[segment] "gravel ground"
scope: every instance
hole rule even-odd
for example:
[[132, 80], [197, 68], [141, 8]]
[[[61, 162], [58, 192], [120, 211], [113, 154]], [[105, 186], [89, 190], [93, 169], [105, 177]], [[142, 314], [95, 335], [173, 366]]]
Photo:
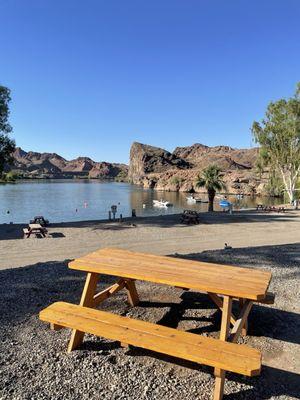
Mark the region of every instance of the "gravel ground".
[[[167, 399], [211, 399], [214, 379], [210, 368], [165, 357], [136, 348], [121, 348], [118, 343], [87, 335], [81, 349], [67, 355], [66, 347], [70, 332], [66, 330], [56, 332], [50, 331], [47, 325], [39, 321], [38, 312], [52, 302], [62, 300], [78, 303], [85, 275], [68, 269], [67, 261], [40, 263], [21, 268], [0, 271], [1, 346], [0, 361], [0, 400], [75, 399]], [[300, 399], [300, 318], [299, 277], [300, 243], [290, 245], [257, 247], [205, 252], [183, 256], [188, 258], [261, 268], [272, 271], [273, 277], [271, 288], [276, 294], [275, 306], [255, 305], [249, 319], [249, 335], [243, 341], [263, 351], [264, 366], [259, 377], [249, 378], [227, 373], [224, 399]], [[125, 294], [121, 292], [103, 304], [102, 308], [125, 315], [205, 335], [216, 336], [220, 322], [220, 314], [205, 295], [164, 286], [138, 282], [137, 286], [141, 300], [139, 306], [132, 309], [125, 303]], [[113, 281], [109, 276], [99, 284], [100, 289]]]

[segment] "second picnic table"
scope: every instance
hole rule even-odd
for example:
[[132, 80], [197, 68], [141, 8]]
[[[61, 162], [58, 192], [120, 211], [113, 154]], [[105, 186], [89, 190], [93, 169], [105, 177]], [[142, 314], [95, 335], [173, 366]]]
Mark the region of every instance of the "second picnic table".
[[37, 223], [33, 223], [35, 224], [29, 224], [29, 226], [27, 229], [23, 229], [24, 236], [28, 238], [33, 234], [35, 235], [39, 234], [43, 236], [44, 237], [46, 237], [47, 233], [47, 229], [39, 224]]
[[[216, 382], [214, 399], [222, 399], [226, 370], [252, 376], [258, 374], [260, 369], [260, 353], [256, 350], [243, 345], [235, 345], [240, 335], [246, 333], [248, 315], [254, 302], [269, 302], [268, 288], [271, 277], [270, 272], [253, 269], [195, 261], [191, 260], [133, 252], [116, 248], [104, 248], [77, 259], [69, 263], [69, 268], [88, 272], [80, 303], [80, 307], [66, 303], [56, 303], [41, 312], [40, 319], [53, 323], [53, 328], [59, 328], [63, 326], [74, 328], [68, 348], [69, 352], [82, 344], [84, 332], [100, 334], [109, 338], [189, 360], [203, 363], [215, 367]], [[126, 318], [95, 310], [88, 311], [86, 307], [93, 308], [106, 299], [123, 288], [127, 289], [129, 302], [133, 307], [140, 302], [134, 280], [139, 280], [168, 285], [207, 293], [210, 298], [222, 312], [222, 316], [219, 340], [209, 338], [155, 325], [149, 328], [151, 324]], [[118, 276], [117, 282], [103, 291], [96, 293], [99, 274]], [[240, 306], [240, 313], [236, 317], [232, 311], [232, 303], [234, 299], [238, 299]], [[101, 329], [97, 330], [93, 324], [97, 317], [102, 321]], [[203, 346], [200, 356], [196, 354], [199, 349], [196, 345]], [[176, 342], [176, 346], [170, 346], [169, 340]], [[220, 355], [224, 350], [226, 355], [222, 359]], [[231, 355], [233, 349], [229, 346], [238, 346]], [[226, 348], [219, 347], [223, 343]], [[211, 345], [209, 341], [214, 341]]]

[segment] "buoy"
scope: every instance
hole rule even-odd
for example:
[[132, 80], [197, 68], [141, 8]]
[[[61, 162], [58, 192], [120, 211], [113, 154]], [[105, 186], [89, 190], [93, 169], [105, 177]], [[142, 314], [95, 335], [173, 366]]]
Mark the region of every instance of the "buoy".
[[10, 214], [10, 212], [11, 211], [7, 210], [7, 214]]
[[84, 208], [87, 208], [88, 204], [87, 202], [84, 202]]
[[75, 212], [78, 212], [78, 209], [76, 207]]

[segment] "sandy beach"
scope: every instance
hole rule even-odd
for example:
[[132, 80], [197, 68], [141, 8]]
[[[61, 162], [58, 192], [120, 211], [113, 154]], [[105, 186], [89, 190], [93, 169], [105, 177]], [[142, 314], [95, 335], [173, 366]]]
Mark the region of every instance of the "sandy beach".
[[[22, 238], [22, 225], [1, 225], [0, 230], [0, 280], [2, 289], [0, 297], [1, 317], [1, 335], [0, 399], [7, 400], [74, 398], [91, 399], [170, 399], [206, 400], [210, 398], [214, 381], [212, 369], [190, 363], [157, 356], [139, 349], [124, 349], [114, 342], [88, 335], [82, 348], [70, 354], [65, 353], [69, 334], [67, 330], [54, 332], [37, 318], [39, 311], [54, 301], [78, 302], [84, 279], [84, 274], [67, 268], [67, 261], [102, 247], [112, 246], [138, 251], [169, 255], [202, 261], [214, 262], [256, 268], [271, 271], [273, 276], [270, 288], [276, 295], [275, 305], [254, 305], [249, 318], [249, 336], [240, 340], [262, 351], [263, 357], [263, 368], [260, 377], [249, 378], [228, 374], [224, 399], [300, 399], [299, 333], [300, 329], [299, 271], [300, 249], [300, 212], [291, 210], [283, 214], [246, 211], [230, 215], [222, 213], [201, 214], [201, 224], [188, 226], [179, 223], [179, 215], [131, 219], [121, 222], [89, 222], [54, 224], [49, 227], [49, 238]], [[205, 295], [161, 285], [137, 282], [141, 303], [132, 309], [125, 303], [125, 295], [122, 291], [104, 303], [102, 307], [112, 312], [201, 334], [217, 337], [220, 321], [220, 314]], [[105, 287], [114, 278], [102, 277], [99, 288]], [[224, 250], [224, 242], [233, 247], [229, 250]]]

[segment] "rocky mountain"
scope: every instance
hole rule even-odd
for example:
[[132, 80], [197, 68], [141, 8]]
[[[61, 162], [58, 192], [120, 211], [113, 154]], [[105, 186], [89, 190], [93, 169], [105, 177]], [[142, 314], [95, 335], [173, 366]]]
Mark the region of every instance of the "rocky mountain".
[[17, 147], [13, 155], [13, 164], [10, 169], [27, 178], [62, 178], [85, 177], [103, 179], [116, 179], [123, 180], [127, 178], [128, 168], [126, 164], [118, 164], [106, 162], [96, 162], [87, 157], [79, 157], [73, 160], [69, 161], [55, 153], [50, 153], [26, 152], [20, 148]]
[[255, 169], [255, 164], [258, 152], [258, 148], [244, 149], [237, 149], [226, 146], [209, 147], [198, 143], [187, 147], [178, 147], [171, 153], [163, 149], [135, 142], [133, 142], [130, 152], [129, 180], [134, 183], [159, 190], [195, 192], [201, 192], [205, 190], [196, 188], [194, 183], [198, 173], [210, 164], [216, 164], [221, 168], [228, 191], [232, 193], [257, 194], [262, 194], [267, 181], [267, 173], [258, 176]]

